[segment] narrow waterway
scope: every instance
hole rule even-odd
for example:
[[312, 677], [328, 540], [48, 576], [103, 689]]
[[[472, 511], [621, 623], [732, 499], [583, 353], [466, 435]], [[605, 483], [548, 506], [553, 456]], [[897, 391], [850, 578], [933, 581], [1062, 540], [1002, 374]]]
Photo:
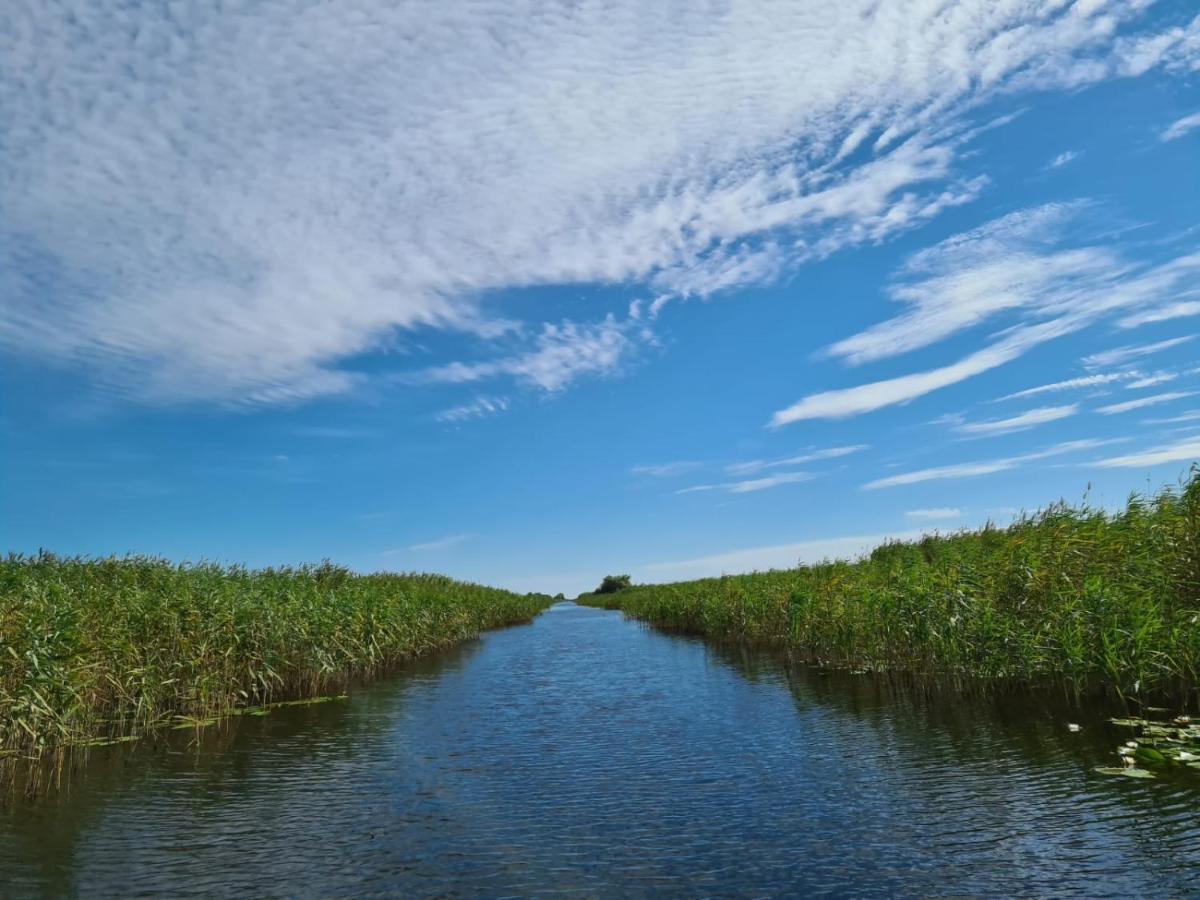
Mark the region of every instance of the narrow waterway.
[[707, 895], [869, 896], [990, 895], [1182, 896], [1200, 891], [1200, 772], [1149, 782], [1095, 775], [1094, 765], [1113, 765], [1120, 733], [1101, 715], [1072, 714], [1084, 730], [1070, 733], [1063, 713], [1040, 699], [969, 703], [896, 691], [872, 677], [787, 668], [779, 658], [662, 635], [612, 613], [560, 603], [528, 626], [508, 629], [354, 691], [347, 701], [284, 710], [213, 729], [199, 743], [183, 735], [157, 746], [101, 751], [65, 792], [0, 808], [0, 896], [490, 896], [574, 893], [582, 896]]

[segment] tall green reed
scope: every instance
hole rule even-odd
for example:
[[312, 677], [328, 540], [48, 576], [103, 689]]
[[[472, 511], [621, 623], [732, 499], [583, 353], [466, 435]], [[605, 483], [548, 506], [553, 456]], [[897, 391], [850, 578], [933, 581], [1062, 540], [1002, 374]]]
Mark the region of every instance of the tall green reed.
[[1149, 496], [1132, 496], [1122, 512], [1111, 514], [1083, 505], [1056, 504], [1007, 526], [886, 544], [856, 562], [829, 562], [792, 569], [660, 585], [639, 585], [615, 594], [582, 596], [580, 602], [620, 609], [657, 626], [721, 639], [788, 647], [808, 662], [1005, 683], [1059, 680], [1079, 690], [1097, 686], [1127, 697], [1167, 696], [1194, 701], [1200, 674], [1200, 473], [1195, 469], [1180, 487]]
[[329, 693], [355, 677], [369, 676], [393, 664], [469, 638], [483, 630], [529, 620], [551, 602], [549, 596], [516, 594], [431, 575], [356, 575], [332, 565], [255, 570], [211, 564], [177, 565], [153, 558], [68, 559], [44, 554], [0, 559], [0, 763], [62, 757], [71, 749], [101, 740], [144, 733], [174, 722], [223, 716], [236, 708]]

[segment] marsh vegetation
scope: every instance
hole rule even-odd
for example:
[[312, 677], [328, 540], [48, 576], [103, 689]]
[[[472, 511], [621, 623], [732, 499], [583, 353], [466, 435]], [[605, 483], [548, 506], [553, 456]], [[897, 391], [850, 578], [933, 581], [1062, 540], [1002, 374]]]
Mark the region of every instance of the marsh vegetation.
[[167, 727], [202, 727], [234, 713], [263, 713], [280, 703], [330, 697], [351, 679], [375, 675], [398, 662], [460, 642], [486, 629], [527, 621], [551, 603], [549, 596], [516, 594], [432, 575], [356, 575], [332, 565], [254, 570], [209, 564], [177, 565], [153, 558], [67, 559], [47, 555], [10, 557], [0, 562], [0, 774], [18, 770], [55, 774], [74, 751], [108, 743], [134, 741]]
[[717, 639], [787, 647], [804, 661], [853, 669], [912, 673], [992, 685], [1061, 682], [1078, 691], [1096, 687], [1136, 701], [1162, 697], [1174, 705], [1195, 703], [1200, 676], [1200, 474], [1195, 469], [1185, 483], [1150, 496], [1134, 495], [1119, 513], [1061, 503], [1024, 516], [1011, 525], [887, 544], [859, 560], [661, 585], [636, 585], [616, 592], [581, 596], [580, 603], [614, 608], [663, 628]]

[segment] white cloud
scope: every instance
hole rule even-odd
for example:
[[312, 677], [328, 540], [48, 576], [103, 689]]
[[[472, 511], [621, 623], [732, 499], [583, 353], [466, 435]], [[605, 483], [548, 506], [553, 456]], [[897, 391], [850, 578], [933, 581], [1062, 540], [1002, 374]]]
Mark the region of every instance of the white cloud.
[[1119, 372], [1084, 376], [1041, 385], [1026, 389], [997, 398], [993, 402], [998, 402], [1015, 399], [1021, 399], [1048, 393], [1054, 393], [1096, 387], [1131, 378], [1136, 377], [1136, 373]]
[[911, 257], [889, 290], [892, 299], [909, 307], [907, 312], [831, 345], [829, 353], [856, 365], [927, 347], [1006, 311], [1017, 311], [1030, 307], [1063, 309], [1076, 294], [1079, 281], [1112, 272], [1116, 264], [1107, 251], [1091, 248], [1045, 253], [1045, 246], [1088, 205], [1081, 203], [1057, 203], [1013, 212], [972, 231], [952, 237]]
[[436, 552], [451, 549], [464, 543], [476, 537], [475, 533], [460, 533], [424, 542], [416, 543], [407, 546], [407, 547], [384, 551], [382, 555], [395, 555], [405, 552]]
[[1182, 117], [1174, 122], [1160, 134], [1160, 139], [1165, 142], [1175, 140], [1183, 137], [1187, 134], [1196, 129], [1200, 128], [1200, 112]]
[[725, 471], [734, 475], [745, 475], [773, 468], [803, 465], [812, 462], [838, 458], [866, 450], [868, 445], [848, 445], [814, 450], [798, 455], [776, 458], [768, 460], [755, 460], [727, 465]]
[[907, 402], [947, 386], [955, 384], [1015, 360], [1030, 348], [1060, 335], [1067, 329], [1060, 328], [1059, 323], [1051, 322], [1015, 330], [1007, 337], [952, 364], [935, 369], [853, 387], [809, 395], [791, 406], [774, 414], [769, 427], [777, 427], [803, 420], [821, 418], [834, 419], [852, 416]]
[[1153, 267], [1134, 265], [1107, 246], [1061, 246], [1067, 225], [1080, 220], [1091, 204], [1078, 202], [1049, 204], [1011, 213], [972, 231], [952, 237], [911, 257], [889, 289], [892, 299], [909, 307], [906, 312], [831, 345], [829, 354], [858, 365], [926, 347], [1005, 314], [1018, 316], [1025, 321], [1059, 321], [1075, 331], [1110, 313], [1148, 304], [1200, 284], [1200, 254], [1185, 255]]
[[1200, 301], [1179, 300], [1181, 301], [1171, 302], [1146, 311], [1137, 313], [1120, 319], [1117, 323], [1119, 328], [1129, 329], [1145, 325], [1174, 319], [1200, 315]]
[[1178, 424], [1196, 421], [1200, 421], [1200, 410], [1196, 410], [1181, 414], [1177, 416], [1162, 418], [1150, 418], [1142, 421], [1145, 424], [1161, 425], [1166, 424]]
[[631, 470], [634, 475], [656, 477], [671, 477], [689, 473], [701, 467], [702, 463], [695, 461], [678, 461], [673, 463], [636, 465]]
[[1200, 461], [1200, 439], [1192, 437], [1175, 443], [1145, 450], [1132, 454], [1107, 458], [1095, 461], [1092, 465], [1103, 468], [1136, 468], [1174, 462]]
[[1190, 392], [1167, 392], [1099, 407], [1096, 412], [1106, 415], [1118, 414], [1147, 407], [1171, 402], [1193, 396], [1198, 392]]
[[1126, 363], [1130, 361], [1152, 355], [1194, 340], [1195, 334], [1168, 339], [1153, 343], [1138, 345], [1127, 345], [1100, 352], [1084, 357], [1082, 361], [1087, 368], [1099, 368]]
[[617, 373], [622, 365], [632, 354], [637, 344], [627, 334], [632, 321], [621, 323], [610, 315], [600, 323], [583, 325], [568, 321], [558, 325], [547, 323], [535, 339], [533, 348], [512, 356], [471, 363], [456, 362], [400, 377], [416, 383], [470, 383], [509, 376], [526, 385], [553, 392], [561, 390], [574, 380], [585, 375], [611, 375]]
[[828, 559], [853, 559], [866, 553], [878, 546], [892, 540], [910, 540], [923, 536], [920, 530], [907, 530], [898, 532], [851, 536], [747, 548], [677, 561], [655, 563], [639, 567], [636, 571], [636, 580], [650, 583], [701, 578], [763, 570], [795, 568], [798, 564], [812, 564]]
[[1061, 443], [1039, 451], [1003, 458], [927, 468], [874, 480], [863, 485], [865, 491], [937, 480], [954, 480], [987, 475], [1019, 468], [1026, 463], [1102, 446], [1118, 442], [1118, 439], [1103, 440], [1085, 439]]
[[906, 511], [904, 515], [909, 518], [925, 521], [954, 520], [961, 519], [963, 515], [962, 509], [957, 507], [937, 507], [935, 508], [923, 508]]
[[459, 405], [442, 411], [436, 414], [435, 418], [439, 421], [446, 423], [456, 423], [497, 414], [507, 409], [510, 401], [505, 397], [497, 397], [481, 396], [468, 403]]
[[353, 440], [364, 439], [376, 436], [376, 432], [368, 429], [321, 426], [302, 426], [293, 430], [297, 436], [343, 440]]
[[1061, 406], [1032, 409], [1018, 415], [1002, 419], [975, 423], [966, 423], [955, 426], [955, 430], [961, 433], [977, 436], [992, 436], [1027, 430], [1038, 425], [1066, 418], [1075, 415], [1080, 407], [1076, 404]]
[[1155, 386], [1173, 381], [1179, 377], [1177, 373], [1167, 372], [1157, 372], [1152, 374], [1140, 377], [1135, 380], [1129, 382], [1125, 387], [1130, 390], [1137, 390]]
[[786, 472], [754, 479], [742, 480], [721, 483], [696, 485], [676, 491], [677, 495], [697, 492], [720, 491], [736, 494], [750, 493], [765, 490], [784, 485], [799, 483], [811, 480], [816, 476], [806, 472]]
[[[1195, 22], [1160, 32], [1139, 31], [1140, 4], [844, 2], [776, 0], [744, 5], [551, 3], [533, 11], [507, 3], [397, 4], [359, 0], [324, 7], [295, 0], [264, 0], [228, 11], [101, 0], [66, 0], [9, 9], [0, 42], [0, 99], [5, 135], [0, 171], [0, 341], [8, 351], [82, 367], [116, 394], [144, 401], [293, 402], [354, 389], [364, 378], [341, 367], [352, 356], [396, 347], [400, 334], [435, 327], [491, 337], [514, 330], [490, 305], [491, 291], [532, 285], [599, 282], [653, 285], [655, 312], [673, 296], [701, 296], [775, 277], [788, 266], [856, 243], [880, 241], [978, 195], [984, 181], [963, 170], [972, 111], [990, 98], [1139, 74], [1156, 65], [1187, 72], [1194, 65]], [[520, 331], [532, 342], [499, 362], [450, 369], [467, 382], [500, 372], [549, 391], [612, 366], [595, 360], [573, 371], [551, 360], [537, 329]]]
[[[854, 387], [812, 394], [774, 415], [770, 425], [775, 427], [806, 419], [847, 417], [903, 403], [1009, 363], [1039, 344], [1078, 331], [1111, 314], [1160, 300], [1163, 295], [1200, 284], [1200, 253], [1182, 256], [1154, 266], [1136, 265], [1104, 247], [1052, 249], [1066, 224], [1079, 218], [1088, 203], [1059, 203], [1013, 212], [967, 233], [956, 235], [910, 257], [889, 290], [893, 299], [909, 306], [908, 311], [831, 345], [828, 354], [858, 365], [926, 347], [1002, 315], [1019, 318], [990, 345], [947, 366]], [[1115, 363], [1183, 343], [1183, 338], [1146, 348], [1125, 348], [1085, 359], [1089, 366]]]
[[1080, 152], [1071, 150], [1072, 151], [1065, 151], [1059, 154], [1047, 165], [1049, 169], [1060, 168], [1068, 164], [1078, 158], [1081, 154]]

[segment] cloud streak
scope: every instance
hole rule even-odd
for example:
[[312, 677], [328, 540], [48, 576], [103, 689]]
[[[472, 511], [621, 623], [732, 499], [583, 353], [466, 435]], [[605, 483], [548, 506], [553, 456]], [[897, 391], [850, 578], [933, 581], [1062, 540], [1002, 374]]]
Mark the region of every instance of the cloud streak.
[[508, 409], [509, 405], [508, 397], [500, 397], [480, 396], [473, 401], [440, 411], [434, 416], [439, 421], [445, 423], [459, 423], [475, 419], [487, 417], [498, 414]]
[[1174, 443], [1140, 451], [1136, 453], [1097, 460], [1091, 464], [1099, 468], [1139, 468], [1175, 462], [1189, 462], [1200, 461], [1200, 438], [1193, 437]]
[[672, 477], [693, 472], [704, 465], [697, 461], [677, 461], [672, 463], [658, 464], [646, 464], [634, 466], [631, 471], [634, 475], [659, 478], [666, 477]]
[[1118, 439], [1101, 440], [1083, 439], [1061, 443], [1039, 451], [1002, 458], [927, 468], [877, 479], [863, 485], [863, 490], [874, 490], [940, 480], [956, 480], [983, 476], [1016, 469], [1027, 463], [1068, 454], [1082, 450], [1104, 446], [1118, 441]]
[[860, 444], [834, 447], [814, 450], [798, 455], [777, 458], [769, 460], [756, 460], [726, 465], [725, 471], [733, 475], [746, 475], [774, 468], [803, 465], [813, 462], [839, 458], [869, 449], [867, 445]]
[[1179, 118], [1160, 133], [1160, 139], [1165, 142], [1177, 140], [1188, 134], [1192, 131], [1200, 128], [1200, 112]]
[[[1178, 291], [1193, 289], [1200, 283], [1200, 254], [1187, 254], [1156, 265], [1136, 265], [1107, 247], [1060, 247], [1063, 229], [1089, 207], [1087, 203], [1057, 203], [1014, 212], [969, 232], [958, 234], [910, 257], [890, 289], [893, 299], [910, 307], [906, 312], [832, 345], [827, 353], [856, 366], [921, 349], [1000, 317], [1015, 321], [987, 346], [946, 366], [853, 387], [811, 394], [773, 415], [771, 428], [809, 419], [844, 418], [907, 402], [1010, 363], [1038, 345], [1081, 330], [1110, 315], [1156, 303]], [[1177, 346], [1192, 338], [1175, 338], [1150, 345], [1118, 348], [1089, 356], [1083, 362], [1090, 368], [1114, 365]]]
[[906, 511], [904, 515], [908, 518], [923, 521], [937, 521], [962, 519], [963, 514], [962, 509], [957, 507], [938, 507], [936, 508], [922, 508]]
[[1166, 392], [1136, 399], [1107, 405], [1097, 408], [1097, 412], [1106, 415], [1120, 414], [1130, 411], [1172, 402], [1181, 399], [1193, 396], [1198, 392], [1191, 391], [1189, 392]]
[[1084, 357], [1082, 361], [1085, 367], [1092, 368], [1102, 368], [1122, 364], [1153, 355], [1189, 342], [1195, 339], [1195, 335], [1187, 335], [1147, 344], [1122, 346], [1103, 351]]
[[983, 437], [1000, 435], [1027, 430], [1043, 424], [1067, 418], [1076, 414], [1080, 408], [1077, 404], [1063, 406], [1038, 408], [1029, 410], [1018, 415], [1002, 419], [975, 423], [968, 423], [955, 426], [954, 430], [964, 434]]
[[418, 553], [437, 552], [452, 549], [476, 537], [474, 533], [460, 533], [425, 542], [415, 543], [404, 548], [395, 550], [385, 551], [385, 555], [393, 555], [407, 551]]
[[800, 483], [812, 480], [815, 476], [811, 473], [805, 472], [787, 472], [758, 478], [711, 484], [701, 484], [677, 490], [676, 494], [684, 494], [700, 492], [719, 491], [734, 494], [753, 493], [785, 485]]
[[1098, 387], [1136, 377], [1136, 373], [1130, 373], [1118, 372], [1083, 376], [1040, 385], [996, 398], [993, 402], [999, 402], [1016, 399], [1022, 399], [1049, 393], [1054, 393]]

